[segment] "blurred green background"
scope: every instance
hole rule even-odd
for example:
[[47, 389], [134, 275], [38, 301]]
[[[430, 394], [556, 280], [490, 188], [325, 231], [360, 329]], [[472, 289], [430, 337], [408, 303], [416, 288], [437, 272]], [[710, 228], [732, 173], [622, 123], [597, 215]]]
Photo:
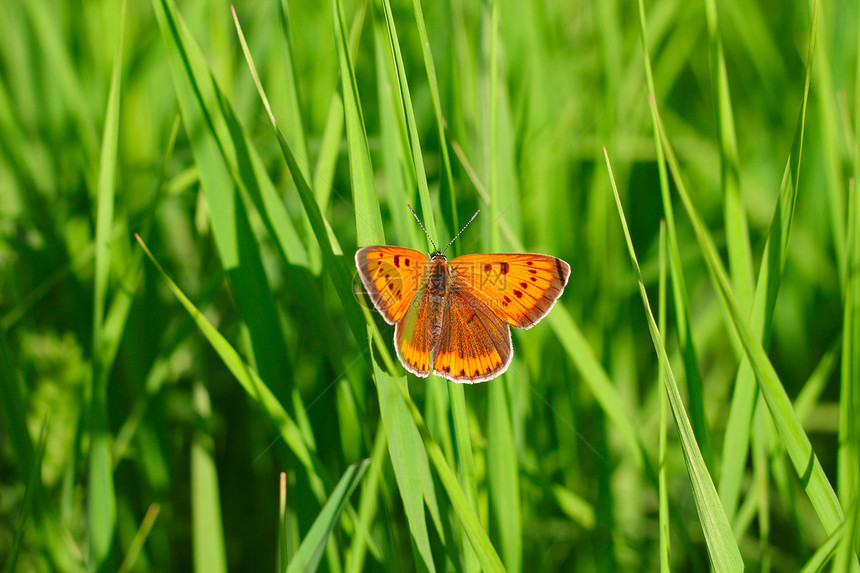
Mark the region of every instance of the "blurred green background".
[[[801, 570], [856, 570], [860, 388], [860, 205], [852, 182], [860, 168], [858, 64], [860, 8], [855, 0], [812, 2], [682, 0], [538, 2], [445, 1], [241, 2], [234, 9], [284, 145], [280, 145], [243, 51], [229, 3], [6, 0], [0, 3], [0, 559], [6, 571], [325, 571], [614, 571]], [[444, 245], [477, 208], [481, 213], [452, 252], [546, 252], [571, 263], [571, 280], [551, 315], [532, 331], [514, 331], [515, 360], [504, 377], [472, 387], [406, 375], [393, 354], [392, 328], [356, 300], [353, 255], [358, 246], [378, 242], [429, 250], [405, 203], [414, 204], [436, 242]], [[606, 147], [651, 306], [666, 337], [652, 340], [612, 191], [602, 148]], [[672, 373], [670, 410], [655, 348], [667, 351]], [[679, 172], [667, 173], [661, 159], [668, 143], [678, 156]], [[660, 142], [649, 101], [662, 118], [667, 138]], [[280, 506], [279, 472], [286, 472], [286, 506]], [[733, 294], [720, 295], [723, 267]]]

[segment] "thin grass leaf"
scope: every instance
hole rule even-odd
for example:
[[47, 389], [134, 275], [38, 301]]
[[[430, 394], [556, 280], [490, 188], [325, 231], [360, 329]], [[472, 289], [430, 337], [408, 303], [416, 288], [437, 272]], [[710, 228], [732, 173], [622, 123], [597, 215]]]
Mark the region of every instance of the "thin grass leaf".
[[118, 573], [130, 573], [135, 565], [136, 561], [139, 556], [160, 512], [160, 504], [154, 503], [149, 507], [139, 528], [131, 544], [121, 565], [118, 570]]
[[608, 154], [604, 149], [610, 179], [629, 253], [634, 269], [654, 346], [662, 365], [666, 383], [666, 389], [679, 432], [697, 509], [713, 567], [717, 571], [744, 571], [744, 565], [729, 523], [697, 443], [686, 413], [662, 339], [654, 319], [618, 193]]
[[[844, 523], [838, 526], [835, 531], [831, 533], [825, 542], [818, 548], [810, 559], [805, 564], [799, 573], [817, 573], [824, 570], [825, 566], [830, 562], [840, 544], [845, 537], [847, 529], [846, 524]], [[835, 567], [831, 570], [837, 571]]]
[[[860, 413], [860, 243], [860, 193], [857, 188], [860, 171], [860, 140], [855, 139], [855, 178], [848, 191], [847, 231], [844, 269], [841, 380], [839, 406], [839, 450], [837, 456], [837, 484], [840, 498], [846, 501], [860, 496], [860, 450], [860, 422], [856, 421]], [[860, 113], [860, 94], [855, 94], [855, 111]], [[855, 116], [856, 134], [860, 136], [860, 116]], [[860, 62], [858, 62], [856, 85], [860, 87]]]
[[421, 207], [421, 216], [425, 227], [431, 236], [439, 240], [439, 236], [428, 188], [418, 129], [416, 122], [413, 106], [394, 20], [389, 0], [381, 0], [382, 8], [388, 34], [389, 51], [388, 56], [393, 63], [396, 81], [392, 86], [397, 104], [394, 113], [401, 112], [409, 142], [404, 142], [404, 146], [408, 145], [406, 156], [411, 158], [410, 167], [414, 171]]
[[335, 487], [289, 564], [288, 573], [312, 573], [318, 567], [330, 534], [338, 522], [340, 515], [346, 506], [350, 497], [367, 470], [371, 460], [367, 459], [360, 462], [350, 465]]
[[[504, 376], [498, 383], [492, 384], [488, 390], [488, 413], [487, 478], [489, 502], [490, 533], [508, 571], [518, 573], [522, 570], [522, 531], [521, 526], [519, 468], [517, 457], [517, 448], [513, 438], [511, 408], [512, 396], [508, 394], [509, 376]], [[501, 92], [499, 52], [501, 48], [499, 36], [499, 3], [492, 4], [490, 30], [490, 67], [488, 92], [490, 101], [488, 123], [484, 130], [490, 150], [489, 173], [490, 217], [485, 220], [489, 226], [487, 252], [500, 252], [499, 229], [495, 223], [499, 218], [499, 206], [511, 204], [516, 199], [502, 189], [502, 177], [500, 155], [500, 146], [512, 147], [507, 137], [503, 143], [500, 136], [500, 106]]]
[[837, 457], [837, 481], [841, 499], [848, 500], [860, 497], [860, 427], [857, 419], [860, 414], [860, 243], [860, 203], [855, 183], [849, 192], [848, 233], [846, 244], [846, 273], [843, 315], [841, 377], [839, 405], [839, 426], [838, 430], [839, 446]]
[[116, 190], [116, 176], [123, 47], [125, 2], [123, 2], [121, 28], [113, 69], [101, 151], [98, 183], [95, 246], [95, 275], [94, 280], [92, 385], [90, 411], [90, 442], [88, 488], [88, 515], [90, 550], [88, 567], [90, 571], [97, 571], [105, 567], [111, 550], [116, 522], [116, 507], [108, 419], [107, 389], [109, 364], [104, 363], [103, 347], [107, 345], [102, 332], [106, 328], [104, 317], [112, 251], [110, 240], [114, 223], [114, 205]]
[[441, 179], [440, 198], [441, 207], [449, 229], [455, 230], [459, 229], [455, 188], [445, 132], [441, 100], [434, 62], [420, 0], [413, 0], [413, 6], [425, 68], [427, 75], [441, 151], [443, 175]]
[[[372, 522], [377, 511], [377, 506], [380, 493], [380, 486], [384, 461], [387, 451], [386, 433], [383, 428], [378, 428], [371, 455], [367, 478], [362, 490], [356, 523], [356, 534], [352, 540], [344, 573], [359, 573], [364, 570], [364, 561], [368, 545], [373, 546], [373, 540], [370, 536]], [[384, 557], [378, 550], [375, 554], [377, 561], [382, 562]]]
[[48, 425], [48, 417], [43, 422], [33, 467], [28, 468], [29, 477], [15, 526], [14, 539], [6, 557], [6, 562], [3, 569], [3, 573], [11, 573], [15, 571], [20, 549], [21, 542], [25, 533], [25, 529], [32, 512], [32, 505], [34, 494], [40, 484]]
[[[664, 154], [657, 131], [653, 129], [653, 133], [664, 218], [666, 223], [669, 254], [669, 270], [672, 283], [672, 291], [678, 335], [687, 383], [693, 429], [702, 446], [704, 457], [710, 468], [712, 458], [704, 408], [702, 386], [689, 312], [688, 294], [680, 252], [679, 244], [669, 186], [669, 181], [664, 158]], [[652, 70], [645, 15], [644, 0], [638, 0], [640, 35], [643, 47], [645, 71], [648, 91], [656, 101], [657, 95]]]
[[387, 378], [390, 383], [388, 386], [396, 389], [404, 401], [416, 425], [422, 439], [430, 460], [434, 467], [441, 483], [448, 496], [458, 518], [463, 527], [470, 542], [485, 572], [493, 572], [506, 571], [500, 559], [476, 515], [473, 511], [455, 475], [448, 464], [440, 447], [433, 439], [428, 430], [422, 415], [409, 395], [405, 386], [398, 378], [390, 376], [383, 371], [377, 368], [374, 373], [381, 378]]
[[334, 286], [343, 306], [347, 320], [355, 338], [360, 344], [364, 339], [366, 330], [361, 311], [355, 303], [354, 293], [351, 288], [351, 274], [347, 269], [346, 262], [339, 257], [342, 253], [336, 237], [322, 213], [309, 183], [303, 176], [298, 159], [278, 127], [267, 98], [258, 77], [251, 56], [236, 19], [236, 28], [244, 47], [246, 61], [253, 76], [258, 93], [266, 109], [280, 148], [289, 169], [295, 181], [303, 207], [308, 216], [315, 236], [322, 250], [324, 267], [329, 273]]
[[290, 558], [290, 543], [289, 520], [289, 514], [287, 510], [287, 473], [281, 472], [279, 476], [279, 505], [278, 552], [277, 571], [280, 573], [286, 573]]
[[[390, 385], [388, 377], [379, 375], [382, 371], [375, 362], [374, 368], [380, 411], [388, 438], [388, 444], [397, 483], [400, 490], [410, 531], [423, 564], [429, 571], [435, 572], [435, 564], [433, 560], [424, 512], [424, 500], [429, 487], [432, 492], [432, 485], [426, 453], [420, 446], [420, 437], [409, 413]], [[349, 148], [350, 176], [356, 213], [356, 232], [360, 245], [384, 243], [380, 211], [375, 192], [374, 178], [354, 73], [349, 53], [340, 1], [333, 0], [335, 27], [342, 81], [345, 119]], [[372, 318], [368, 323], [369, 328], [376, 329]], [[369, 331], [370, 338], [375, 335]]]
[[662, 124], [659, 114], [655, 108], [659, 129], [669, 166], [675, 181], [718, 291], [731, 316], [730, 326], [737, 331], [784, 445], [795, 469], [822, 524], [829, 534], [843, 519], [842, 511], [835, 493], [816, 456], [774, 368], [762, 346], [734, 298], [726, 275], [718, 261], [718, 253], [690, 199], [680, 172], [680, 168]]
[[[667, 480], [667, 463], [668, 393], [661, 390], [669, 384], [662, 361], [660, 362], [658, 372], [658, 383], [661, 387], [658, 391], [660, 397], [659, 402], [659, 413], [660, 417], [658, 443], [658, 495], [659, 545], [661, 573], [668, 573], [671, 569], [671, 536], [669, 508], [669, 496]], [[666, 259], [667, 245], [666, 224], [663, 220], [660, 225], [659, 244], [658, 317], [658, 332], [666, 332], [666, 287], [667, 263]]]
[[194, 382], [192, 400], [196, 418], [190, 452], [192, 531], [193, 562], [195, 572], [200, 573], [208, 572], [219, 573], [227, 570], [224, 534], [222, 522], [218, 474], [214, 458], [214, 443], [208, 427], [211, 414], [211, 407], [208, 392], [199, 380]]
[[326, 497], [323, 482], [318, 471], [314, 452], [304, 440], [302, 432], [255, 370], [249, 367], [236, 351], [184, 294], [167, 274], [140, 238], [136, 238], [153, 264], [167, 283], [173, 293], [192, 318], [204, 336], [252, 400], [258, 404], [268, 416], [287, 444], [307, 471], [312, 490], [319, 501], [323, 503]]
[[712, 0], [705, 0], [709, 39], [712, 78], [717, 124], [717, 138], [720, 148], [721, 174], [721, 182], [724, 204], [724, 217], [726, 225], [726, 237], [731, 275], [735, 292], [741, 308], [750, 308], [752, 303], [753, 278], [751, 249], [746, 214], [741, 198], [740, 179], [740, 169], [734, 118], [729, 83], [716, 3]]
[[[5, 330], [0, 329], [0, 410], [4, 427], [8, 434], [8, 441], [15, 454], [15, 460], [20, 467], [34, 469], [38, 467], [39, 451], [32, 443], [25, 417], [27, 411], [24, 392], [25, 384], [12, 361], [14, 356], [8, 343]], [[81, 564], [73, 558], [60, 520], [52, 505], [48, 501], [39, 475], [28, 475], [28, 483], [34, 484], [32, 509], [34, 530], [38, 531], [37, 539], [43, 554], [52, 568], [63, 573], [81, 570]]]

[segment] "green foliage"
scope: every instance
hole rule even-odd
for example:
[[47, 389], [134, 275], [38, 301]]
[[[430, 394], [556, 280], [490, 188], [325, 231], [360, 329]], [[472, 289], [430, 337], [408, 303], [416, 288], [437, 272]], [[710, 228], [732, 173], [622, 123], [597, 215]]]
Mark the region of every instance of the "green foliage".
[[[0, 564], [4, 571], [549, 571], [856, 570], [860, 516], [860, 228], [860, 8], [852, 1], [766, 3], [658, 0], [584, 3], [395, 0], [246, 3], [235, 8], [199, 0], [65, 4], [51, 0], [0, 1], [0, 519]], [[478, 208], [481, 213], [451, 252], [545, 252], [569, 261], [574, 272], [559, 303], [536, 329], [514, 332], [515, 360], [501, 378], [474, 387], [406, 375], [392, 348], [392, 332], [358, 291], [353, 259], [356, 247], [379, 242], [428, 249], [406, 203], [413, 205], [441, 247]]]

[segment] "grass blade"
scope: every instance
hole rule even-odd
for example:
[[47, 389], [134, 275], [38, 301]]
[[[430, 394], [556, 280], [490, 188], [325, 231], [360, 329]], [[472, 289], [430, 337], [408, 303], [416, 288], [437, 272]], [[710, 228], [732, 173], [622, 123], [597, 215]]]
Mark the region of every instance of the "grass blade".
[[288, 573], [311, 573], [317, 569], [321, 559], [330, 534], [336, 525], [353, 492], [365, 474], [370, 463], [367, 459], [349, 466], [335, 487], [289, 564]]
[[189, 314], [210, 344], [252, 400], [256, 402], [268, 416], [298, 460], [306, 468], [311, 484], [311, 488], [321, 504], [326, 499], [323, 481], [318, 472], [313, 450], [306, 442], [300, 429], [255, 370], [249, 367], [242, 359], [238, 353], [185, 295], [166, 273], [138, 236], [138, 242], [179, 301]]
[[211, 414], [211, 407], [208, 392], [201, 382], [195, 381], [193, 388], [193, 403], [196, 417], [190, 452], [192, 527], [193, 560], [195, 572], [200, 573], [208, 572], [219, 573], [226, 571], [226, 555], [221, 510], [218, 475], [214, 459], [214, 443], [208, 427]]
[[[684, 366], [690, 403], [691, 421], [706, 462], [710, 468], [712, 457], [704, 409], [701, 377], [697, 361], [696, 348], [692, 333], [692, 326], [689, 315], [688, 294], [680, 253], [679, 244], [669, 186], [669, 181], [664, 158], [664, 153], [657, 131], [653, 130], [654, 142], [664, 216], [666, 223], [669, 254], [669, 268], [678, 335]], [[645, 15], [644, 0], [638, 0], [640, 33], [643, 47], [645, 71], [648, 90], [652, 98], [657, 98], [652, 70]]]
[[627, 245], [636, 276], [652, 339], [665, 375], [666, 387], [680, 436], [697, 507], [712, 565], [716, 571], [743, 571], [744, 565], [730, 525], [697, 443], [674, 378], [670, 362], [652, 313], [625, 217], [612, 172], [608, 154], [604, 149], [611, 183]]
[[737, 331], [784, 445], [824, 528], [830, 534], [844, 518], [839, 502], [803, 429], [781, 382], [760, 341], [756, 336], [734, 298], [727, 278], [719, 263], [716, 249], [690, 199], [680, 172], [680, 168], [657, 112], [658, 124], [668, 163], [691, 222], [719, 293], [730, 314], [731, 319], [730, 326]]
[[110, 554], [116, 522], [116, 506], [108, 418], [107, 390], [109, 365], [103, 363], [103, 339], [104, 317], [112, 251], [110, 241], [114, 220], [114, 205], [116, 190], [116, 175], [123, 46], [125, 1], [123, 3], [120, 36], [114, 63], [101, 151], [98, 184], [95, 245], [95, 283], [94, 287], [92, 383], [90, 413], [90, 441], [88, 493], [88, 515], [90, 542], [89, 569], [94, 572], [109, 567], [106, 563]]

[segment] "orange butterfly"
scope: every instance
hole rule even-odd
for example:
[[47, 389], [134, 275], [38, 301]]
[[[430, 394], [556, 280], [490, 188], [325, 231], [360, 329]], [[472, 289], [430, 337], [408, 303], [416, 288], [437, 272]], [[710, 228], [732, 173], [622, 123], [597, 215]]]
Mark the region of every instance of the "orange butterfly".
[[[395, 346], [398, 357], [407, 370], [420, 377], [427, 377], [430, 372], [459, 383], [475, 383], [493, 379], [506, 371], [514, 354], [509, 326], [529, 329], [548, 313], [562, 293], [570, 273], [570, 266], [559, 258], [538, 254], [481, 254], [461, 256], [449, 261], [428, 236], [436, 251], [430, 257], [419, 251], [402, 247], [377, 245], [360, 248], [355, 255], [356, 265], [363, 284], [375, 306], [389, 324], [395, 324]], [[447, 246], [445, 251], [475, 218], [477, 212]]]

